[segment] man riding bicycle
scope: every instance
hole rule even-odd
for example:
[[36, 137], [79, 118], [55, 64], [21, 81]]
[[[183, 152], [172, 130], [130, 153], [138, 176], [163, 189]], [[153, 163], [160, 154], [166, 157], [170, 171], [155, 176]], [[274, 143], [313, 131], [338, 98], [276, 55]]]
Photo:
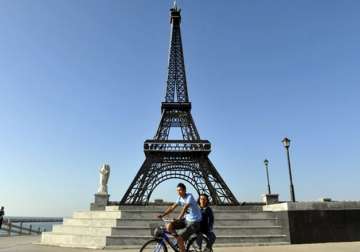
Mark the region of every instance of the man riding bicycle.
[[174, 234], [176, 229], [185, 229], [180, 235], [176, 236], [180, 252], [185, 252], [185, 241], [188, 240], [191, 235], [198, 232], [200, 229], [200, 223], [202, 214], [198, 205], [196, 201], [191, 193], [186, 193], [186, 187], [183, 183], [179, 183], [176, 189], [179, 196], [176, 202], [172, 206], [168, 207], [164, 213], [157, 217], [162, 218], [167, 215], [174, 211], [177, 206], [181, 206], [183, 207], [179, 215], [175, 220], [168, 224], [166, 226], [167, 231]]

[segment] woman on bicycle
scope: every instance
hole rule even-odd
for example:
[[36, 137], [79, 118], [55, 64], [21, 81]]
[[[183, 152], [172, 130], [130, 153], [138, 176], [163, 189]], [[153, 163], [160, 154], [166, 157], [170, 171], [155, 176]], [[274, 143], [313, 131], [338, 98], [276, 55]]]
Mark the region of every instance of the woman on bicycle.
[[203, 193], [202, 192], [199, 196], [198, 203], [199, 204], [202, 215], [202, 219], [200, 225], [200, 231], [207, 236], [211, 246], [214, 244], [216, 237], [213, 231], [214, 217], [213, 212], [209, 205], [209, 199], [207, 194]]

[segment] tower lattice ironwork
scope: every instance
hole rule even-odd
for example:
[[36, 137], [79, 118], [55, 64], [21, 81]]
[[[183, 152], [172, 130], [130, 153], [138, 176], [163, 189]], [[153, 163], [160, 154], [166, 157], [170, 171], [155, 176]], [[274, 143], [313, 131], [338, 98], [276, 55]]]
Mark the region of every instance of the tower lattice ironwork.
[[[205, 193], [209, 195], [210, 202], [215, 205], [238, 205], [238, 202], [208, 157], [211, 150], [211, 145], [209, 141], [201, 139], [191, 114], [191, 104], [189, 101], [186, 78], [183, 51], [180, 27], [181, 19], [181, 11], [176, 5], [170, 10], [171, 32], [170, 49], [169, 53], [167, 86], [165, 100], [161, 106], [162, 117], [157, 132], [153, 139], [144, 141], [144, 150], [146, 158], [137, 174], [122, 199], [120, 204], [124, 205], [128, 204], [133, 205], [144, 205], [148, 204], [152, 193], [158, 185], [164, 181], [176, 178], [186, 181], [193, 186], [198, 193]], [[170, 130], [177, 127], [181, 129], [182, 139], [178, 140], [169, 139], [169, 134]]]

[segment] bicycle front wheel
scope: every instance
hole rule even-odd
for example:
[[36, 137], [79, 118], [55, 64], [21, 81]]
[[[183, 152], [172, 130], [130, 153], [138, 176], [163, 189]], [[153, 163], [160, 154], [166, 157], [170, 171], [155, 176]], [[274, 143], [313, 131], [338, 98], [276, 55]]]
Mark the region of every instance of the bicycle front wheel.
[[141, 247], [140, 252], [167, 252], [167, 248], [163, 240], [159, 239], [152, 239], [147, 242]]
[[187, 245], [186, 250], [188, 252], [212, 252], [212, 248], [210, 243], [206, 236], [201, 235], [199, 235], [190, 239]]

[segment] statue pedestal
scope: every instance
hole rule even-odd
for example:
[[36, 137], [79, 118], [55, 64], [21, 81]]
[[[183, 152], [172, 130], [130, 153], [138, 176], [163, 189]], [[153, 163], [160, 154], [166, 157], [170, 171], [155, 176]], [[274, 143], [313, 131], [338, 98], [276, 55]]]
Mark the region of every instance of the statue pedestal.
[[263, 196], [263, 202], [267, 204], [266, 205], [278, 203], [279, 201], [279, 195], [277, 194], [266, 194], [264, 195]]
[[110, 195], [108, 194], [100, 193], [96, 193], [95, 196], [95, 202], [90, 204], [90, 210], [105, 210], [105, 208], [108, 204]]

